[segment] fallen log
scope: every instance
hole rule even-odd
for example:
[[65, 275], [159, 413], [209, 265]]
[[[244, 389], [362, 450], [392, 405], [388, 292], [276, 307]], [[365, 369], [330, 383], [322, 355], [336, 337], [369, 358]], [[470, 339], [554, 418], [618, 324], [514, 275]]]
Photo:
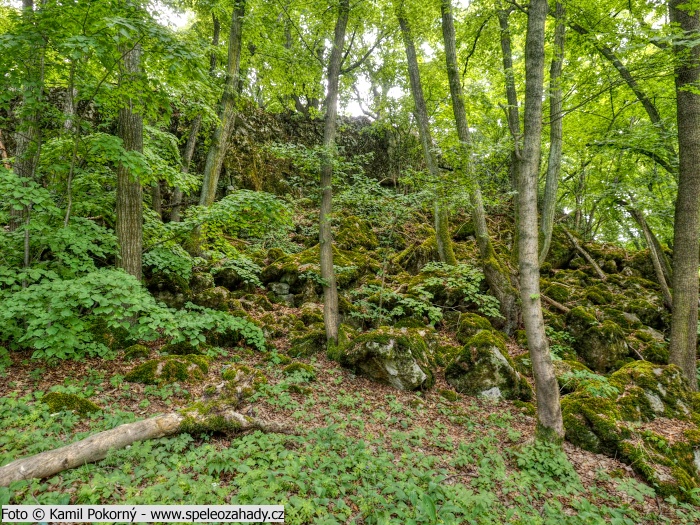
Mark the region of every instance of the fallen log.
[[606, 275], [597, 263], [585, 249], [580, 245], [572, 234], [565, 228], [562, 229], [574, 247], [584, 258], [593, 268], [596, 273], [601, 280], [606, 281], [607, 277]]
[[296, 434], [294, 430], [274, 422], [267, 422], [232, 411], [226, 411], [213, 417], [200, 415], [193, 412], [171, 413], [132, 423], [124, 424], [107, 431], [100, 432], [82, 440], [63, 447], [16, 460], [0, 468], [0, 487], [7, 487], [11, 482], [36, 478], [43, 479], [67, 470], [105, 459], [110, 451], [122, 449], [136, 442], [164, 437], [184, 432], [192, 433], [204, 431], [227, 431], [239, 433], [254, 430], [277, 433]]
[[542, 300], [552, 306], [559, 310], [565, 314], [568, 314], [570, 311], [570, 309], [562, 304], [556, 301], [551, 298], [544, 295], [541, 295]]

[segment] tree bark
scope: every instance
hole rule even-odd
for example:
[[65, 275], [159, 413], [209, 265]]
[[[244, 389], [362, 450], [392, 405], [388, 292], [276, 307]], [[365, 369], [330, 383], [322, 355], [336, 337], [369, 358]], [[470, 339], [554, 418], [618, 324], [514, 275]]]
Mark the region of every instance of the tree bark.
[[402, 1], [398, 2], [396, 12], [405, 45], [410, 85], [415, 107], [415, 115], [418, 126], [420, 138], [428, 170], [438, 185], [434, 202], [434, 221], [438, 254], [441, 262], [450, 265], [457, 265], [453, 249], [449, 226], [447, 211], [444, 207], [445, 202], [444, 187], [432, 149], [432, 137], [430, 132], [428, 115], [421, 82], [416, 53], [410, 26], [405, 14]]
[[544, 72], [544, 33], [548, 7], [547, 0], [531, 0], [528, 16], [525, 55], [526, 79], [525, 97], [524, 136], [522, 159], [519, 165], [518, 190], [519, 267], [523, 316], [536, 386], [538, 425], [537, 439], [557, 441], [563, 439], [564, 433], [558, 387], [545, 334], [539, 285], [537, 191], [540, 155], [541, 151], [542, 104]]
[[[128, 273], [140, 280], [142, 276], [142, 231], [143, 211], [142, 188], [138, 175], [131, 172], [127, 166], [120, 164], [117, 168], [116, 223], [116, 230], [119, 247], [117, 266], [124, 269]], [[143, 152], [143, 123], [141, 115], [135, 111], [135, 101], [129, 96], [124, 101], [118, 115], [118, 136], [122, 139], [124, 150]], [[140, 59], [141, 49], [139, 44], [130, 49], [123, 52], [123, 63], [120, 83], [124, 85], [134, 81], [140, 74]]]
[[337, 122], [337, 107], [340, 72], [342, 64], [346, 28], [349, 16], [349, 0], [340, 0], [338, 6], [338, 15], [335, 26], [333, 46], [331, 51], [327, 76], [327, 87], [326, 110], [323, 140], [323, 155], [320, 174], [320, 179], [322, 194], [319, 223], [320, 263], [321, 276], [323, 280], [324, 322], [328, 342], [333, 345], [337, 343], [339, 323], [338, 298], [337, 286], [333, 263], [333, 239], [331, 226], [333, 161], [336, 154], [335, 147], [335, 141]]
[[209, 206], [214, 202], [219, 178], [229, 140], [235, 120], [236, 112], [236, 103], [238, 98], [240, 74], [240, 63], [242, 44], [242, 24], [245, 11], [245, 0], [236, 0], [233, 9], [228, 48], [227, 77], [221, 101], [219, 115], [220, 122], [216, 129], [207, 155], [203, 177], [203, 182], [199, 204], [203, 206]]
[[[16, 460], [0, 468], [0, 487], [8, 487], [12, 482], [36, 478], [43, 479], [67, 470], [104, 459], [110, 451], [122, 449], [136, 442], [151, 439], [155, 439], [187, 431], [187, 427], [183, 428], [186, 417], [179, 413], [171, 413], [132, 423], [124, 424], [110, 430], [101, 432], [79, 441], [54, 450], [43, 452], [29, 457]], [[246, 416], [229, 409], [221, 416], [226, 423], [230, 423], [240, 432], [252, 430], [291, 434], [297, 431], [273, 422], [266, 422]], [[207, 426], [207, 417], [202, 415], [201, 424]]]
[[[43, 52], [36, 48], [27, 61], [27, 69], [26, 80], [22, 86], [22, 102], [19, 110], [18, 123], [14, 136], [16, 145], [15, 152], [14, 171], [22, 179], [34, 179], [39, 162], [42, 136], [39, 121], [39, 109], [38, 105], [43, 97]], [[28, 227], [29, 209], [17, 210], [10, 208], [9, 230], [14, 231], [23, 224]], [[34, 24], [34, 5], [33, 0], [22, 0], [22, 22], [28, 26]], [[25, 237], [28, 237], [28, 229], [25, 229]], [[35, 34], [30, 38], [38, 38]], [[25, 260], [27, 255], [25, 250]]]
[[550, 247], [554, 222], [562, 157], [563, 137], [562, 91], [560, 81], [564, 55], [565, 35], [565, 8], [561, 2], [557, 0], [555, 8], [556, 23], [554, 41], [554, 56], [551, 63], [550, 72], [550, 145], [544, 195], [542, 206], [542, 222], [541, 226], [542, 238], [542, 244], [540, 248], [539, 261], [540, 265], [545, 262]]
[[457, 61], [456, 42], [451, 0], [442, 0], [441, 5], [443, 37], [445, 46], [446, 62], [453, 109], [458, 137], [461, 144], [464, 167], [470, 184], [470, 199], [472, 204], [477, 244], [486, 281], [495, 297], [499, 300], [501, 315], [505, 318], [504, 331], [510, 335], [516, 330], [520, 322], [520, 310], [518, 302], [518, 294], [501, 262], [496, 255], [488, 229], [480, 186], [476, 176], [471, 154], [471, 140]]
[[[190, 165], [193, 157], [198, 135], [202, 121], [202, 114], [200, 113], [194, 119], [192, 123], [186, 144], [184, 149], [181, 172], [185, 174], [189, 172]], [[220, 22], [216, 14], [212, 13], [213, 28], [212, 43], [212, 51], [210, 57], [210, 66], [209, 73], [213, 76], [215, 72], [217, 63], [217, 58], [215, 49], [218, 47], [220, 34]], [[181, 207], [183, 195], [181, 188], [175, 187], [173, 193], [172, 207], [170, 217], [171, 222], [180, 222], [181, 218]]]
[[518, 165], [521, 157], [520, 150], [520, 145], [522, 138], [520, 126], [519, 107], [517, 92], [513, 70], [512, 53], [512, 46], [510, 34], [509, 22], [510, 10], [498, 9], [498, 15], [500, 30], [500, 41], [505, 79], [506, 94], [508, 105], [506, 112], [509, 130], [514, 142], [510, 167], [512, 187], [517, 190], [517, 173], [520, 171]]
[[[696, 362], [698, 310], [698, 254], [700, 247], [700, 98], [696, 90], [700, 79], [700, 45], [694, 43], [691, 48], [685, 43], [675, 42], [674, 51], [677, 62], [675, 69], [676, 79], [678, 140], [679, 146], [679, 168], [678, 191], [675, 209], [673, 269], [673, 303], [670, 344], [670, 362], [680, 367], [689, 386], [694, 390], [698, 389]], [[686, 0], [669, 0], [670, 23], [678, 25], [683, 34], [683, 40], [696, 42], [700, 31], [700, 12], [695, 8], [689, 12]]]

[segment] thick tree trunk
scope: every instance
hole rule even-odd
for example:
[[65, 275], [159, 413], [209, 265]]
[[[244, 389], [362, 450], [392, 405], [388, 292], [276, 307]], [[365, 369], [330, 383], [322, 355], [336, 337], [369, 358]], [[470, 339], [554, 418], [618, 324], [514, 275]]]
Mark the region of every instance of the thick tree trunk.
[[[700, 96], [696, 91], [700, 78], [700, 45], [696, 44], [689, 48], [685, 42], [673, 45], [677, 61], [676, 73], [677, 116], [679, 151], [679, 173], [678, 192], [675, 209], [673, 271], [673, 305], [670, 344], [670, 362], [679, 366], [692, 390], [698, 390], [696, 363], [698, 310], [698, 254], [700, 247]], [[678, 24], [683, 34], [683, 40], [695, 42], [700, 34], [700, 13], [696, 8], [689, 12], [686, 0], [669, 0], [670, 22]]]
[[226, 152], [230, 135], [233, 129], [236, 113], [236, 103], [238, 98], [242, 41], [242, 24], [245, 11], [245, 0], [236, 0], [234, 4], [229, 38], [228, 49], [227, 77], [221, 101], [219, 116], [220, 121], [214, 133], [207, 156], [203, 176], [203, 182], [199, 204], [203, 206], [209, 206], [214, 202], [219, 178]]
[[[202, 121], [202, 114], [200, 113], [193, 120], [183, 154], [181, 173], [188, 173], [194, 153], [198, 135]], [[209, 73], [213, 76], [215, 72], [217, 63], [217, 57], [215, 49], [219, 46], [220, 28], [220, 22], [216, 14], [212, 13], [213, 29], [212, 44], [212, 51], [210, 57], [210, 66]], [[171, 222], [180, 222], [181, 218], [181, 209], [183, 194], [181, 188], [175, 187], [173, 193], [172, 207], [170, 217]]]
[[521, 295], [524, 321], [536, 387], [538, 423], [538, 438], [557, 441], [563, 438], [564, 433], [558, 387], [545, 334], [539, 286], [537, 191], [541, 142], [543, 81], [544, 73], [544, 33], [548, 7], [547, 0], [531, 0], [528, 16], [525, 55], [526, 78], [523, 151], [518, 180], [519, 248], [519, 260]]
[[471, 141], [457, 62], [456, 42], [451, 0], [442, 0], [441, 4], [443, 37], [445, 46], [446, 63], [457, 132], [463, 151], [463, 161], [470, 185], [470, 199], [472, 204], [477, 243], [479, 250], [481, 262], [486, 281], [495, 297], [499, 300], [501, 314], [505, 318], [504, 331], [510, 335], [516, 330], [520, 321], [520, 313], [517, 290], [511, 282], [507, 271], [496, 256], [488, 229], [480, 185], [476, 177], [471, 155]]
[[[128, 273], [140, 280], [142, 275], [142, 230], [143, 212], [142, 189], [140, 181], [137, 175], [130, 172], [127, 166], [119, 165], [117, 169], [116, 224], [116, 230], [119, 247], [117, 265]], [[124, 150], [143, 152], [143, 123], [141, 115], [135, 111], [135, 104], [133, 99], [127, 98], [118, 113], [118, 134], [123, 142]], [[140, 44], [122, 54], [124, 58], [121, 83], [128, 83], [140, 75], [140, 57], [141, 51]]]
[[[136, 442], [151, 439], [155, 439], [187, 431], [191, 426], [184, 415], [177, 413], [171, 413], [132, 423], [124, 424], [110, 430], [102, 432], [66, 446], [14, 461], [0, 468], [0, 487], [7, 487], [11, 482], [36, 478], [43, 479], [67, 470], [104, 459], [110, 451], [122, 449]], [[273, 422], [265, 422], [243, 415], [231, 409], [220, 415], [224, 422], [239, 432], [254, 430], [289, 434], [296, 433], [295, 430]], [[194, 421], [206, 428], [209, 422], [206, 416], [202, 416]], [[215, 422], [221, 427], [221, 418]]]
[[324, 321], [328, 343], [333, 345], [337, 343], [339, 323], [338, 300], [337, 286], [333, 262], [333, 241], [331, 224], [333, 159], [336, 153], [335, 148], [335, 141], [337, 122], [337, 107], [340, 73], [342, 62], [346, 28], [349, 16], [349, 0], [340, 0], [338, 6], [338, 15], [335, 27], [333, 46], [328, 67], [326, 109], [323, 142], [324, 151], [321, 168], [320, 179], [322, 194], [319, 223], [320, 263], [321, 276], [324, 282], [323, 287], [324, 309]]
[[561, 2], [557, 0], [555, 10], [556, 24], [554, 42], [554, 56], [551, 63], [550, 72], [550, 145], [544, 195], [542, 205], [542, 222], [541, 226], [542, 238], [542, 245], [540, 249], [539, 260], [540, 265], [545, 262], [550, 247], [554, 222], [561, 165], [563, 141], [562, 131], [563, 127], [562, 102], [562, 91], [560, 81], [564, 55], [565, 35], [565, 9]]
[[420, 138], [428, 170], [438, 185], [434, 205], [434, 220], [438, 253], [441, 262], [451, 265], [457, 264], [453, 249], [447, 213], [445, 207], [444, 185], [441, 179], [438, 166], [432, 151], [432, 137], [430, 132], [428, 115], [421, 82], [416, 53], [410, 26], [403, 10], [403, 5], [400, 0], [397, 6], [396, 12], [405, 45], [411, 91], [415, 106], [415, 115], [418, 126]]

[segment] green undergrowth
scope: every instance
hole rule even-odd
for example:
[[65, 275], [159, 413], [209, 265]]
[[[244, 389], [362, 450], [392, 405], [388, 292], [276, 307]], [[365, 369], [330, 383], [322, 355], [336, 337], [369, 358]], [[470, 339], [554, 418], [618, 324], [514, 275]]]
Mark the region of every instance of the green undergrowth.
[[[352, 414], [301, 436], [254, 433], [236, 438], [230, 446], [214, 437], [196, 440], [187, 434], [133, 444], [130, 448], [112, 452], [104, 461], [74, 469], [45, 480], [20, 481], [0, 490], [0, 504], [284, 504], [288, 524], [384, 523], [427, 524], [479, 523], [484, 524], [698, 523], [700, 512], [696, 507], [671, 501], [662, 517], [653, 513], [640, 514], [628, 503], [654, 496], [654, 490], [631, 479], [613, 480], [602, 471], [597, 474], [599, 483], [585, 487], [561, 450], [547, 445], [516, 445], [521, 434], [510, 426], [514, 416], [494, 412], [475, 440], [454, 442], [439, 421], [429, 429], [411, 425], [398, 431], [393, 421], [409, 418], [416, 411], [389, 395], [386, 400], [386, 410], [363, 415], [386, 425], [386, 436], [363, 433], [365, 440], [346, 435], [346, 431], [367, 407], [364, 397], [339, 389], [333, 401], [320, 392], [303, 402], [307, 406], [331, 401], [328, 415], [343, 407]], [[0, 400], [0, 412], [6, 415], [0, 441], [0, 465], [24, 455], [40, 452], [85, 437], [88, 432], [75, 432], [80, 419], [70, 411], [52, 415], [37, 396], [9, 396]], [[99, 416], [87, 416], [90, 433], [135, 420], [134, 415], [113, 409]], [[499, 437], [505, 430], [512, 446]], [[266, 394], [271, 397], [279, 393], [273, 389]], [[606, 490], [615, 485], [616, 492]]]

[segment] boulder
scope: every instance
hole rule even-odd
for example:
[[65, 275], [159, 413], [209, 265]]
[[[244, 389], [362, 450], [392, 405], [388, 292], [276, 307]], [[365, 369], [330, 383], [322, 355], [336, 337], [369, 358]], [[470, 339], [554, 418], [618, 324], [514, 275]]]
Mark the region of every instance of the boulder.
[[430, 388], [434, 382], [434, 376], [428, 364], [428, 348], [419, 331], [405, 328], [380, 327], [379, 329], [361, 334], [345, 345], [341, 345], [335, 352], [341, 365], [354, 369], [359, 373], [379, 382], [406, 391]]
[[620, 363], [627, 355], [629, 351], [624, 332], [617, 324], [607, 319], [602, 324], [591, 327], [580, 336], [576, 338], [575, 349], [582, 360], [591, 370], [601, 373], [606, 373], [619, 367]]
[[216, 286], [218, 287], [209, 288], [195, 295], [191, 300], [194, 304], [215, 310], [228, 311], [231, 304], [231, 296], [229, 290], [221, 286]]
[[446, 368], [445, 373], [446, 380], [456, 391], [470, 395], [482, 395], [493, 398], [495, 396], [511, 399], [529, 400], [532, 396], [532, 389], [527, 381], [517, 372], [514, 364], [507, 352], [503, 339], [495, 333], [487, 330], [482, 330], [468, 340], [462, 350]]
[[687, 499], [688, 491], [700, 486], [700, 467], [695, 459], [700, 456], [700, 396], [688, 390], [680, 369], [673, 365], [663, 366], [644, 361], [636, 361], [626, 365], [610, 376], [605, 389], [580, 388], [562, 398], [562, 411], [567, 440], [584, 449], [618, 458], [627, 463], [651, 484], [656, 486], [661, 495]]
[[456, 335], [457, 339], [460, 343], [464, 344], [481, 330], [491, 330], [492, 326], [489, 320], [477, 314], [471, 313], [466, 313], [461, 315], [458, 322]]

